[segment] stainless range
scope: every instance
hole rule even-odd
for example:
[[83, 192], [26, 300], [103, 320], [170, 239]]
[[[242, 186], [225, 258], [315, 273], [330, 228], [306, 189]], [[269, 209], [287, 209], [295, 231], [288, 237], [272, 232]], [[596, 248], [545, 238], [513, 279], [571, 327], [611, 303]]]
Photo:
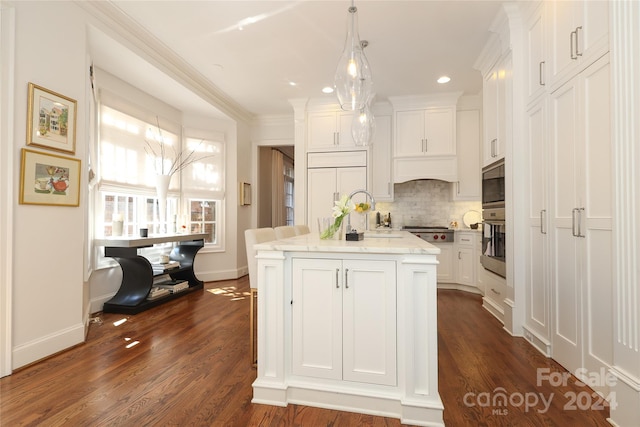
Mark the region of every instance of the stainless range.
[[428, 242], [435, 243], [439, 242], [452, 243], [454, 242], [454, 231], [446, 227], [440, 226], [405, 226], [401, 229], [408, 231], [424, 240]]

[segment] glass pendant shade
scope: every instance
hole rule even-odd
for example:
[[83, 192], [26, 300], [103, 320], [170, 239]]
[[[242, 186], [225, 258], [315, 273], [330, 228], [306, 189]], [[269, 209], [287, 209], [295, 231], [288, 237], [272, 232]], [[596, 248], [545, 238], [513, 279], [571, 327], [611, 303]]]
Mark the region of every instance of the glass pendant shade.
[[344, 49], [338, 63], [334, 79], [337, 98], [342, 109], [346, 111], [357, 111], [362, 109], [366, 104], [371, 94], [373, 85], [370, 67], [361, 45], [357, 29], [357, 8], [352, 5], [349, 9], [347, 35]]
[[375, 131], [375, 119], [368, 102], [364, 107], [359, 110], [354, 116], [351, 129], [354, 142], [357, 146], [367, 146], [372, 144]]

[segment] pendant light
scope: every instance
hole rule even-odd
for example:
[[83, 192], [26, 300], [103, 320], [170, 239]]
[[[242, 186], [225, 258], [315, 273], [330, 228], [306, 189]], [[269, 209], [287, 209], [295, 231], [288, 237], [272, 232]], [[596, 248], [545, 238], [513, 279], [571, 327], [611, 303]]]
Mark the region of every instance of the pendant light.
[[354, 116], [351, 129], [354, 142], [356, 146], [367, 146], [372, 144], [373, 138], [375, 131], [375, 121], [374, 116], [371, 110], [371, 100], [368, 101]]
[[351, 5], [348, 9], [349, 14], [348, 16], [347, 35], [344, 49], [338, 63], [334, 79], [336, 92], [339, 103], [342, 109], [348, 111], [359, 111], [365, 106], [371, 94], [373, 84], [369, 64], [364, 52], [359, 38], [357, 26], [357, 9], [354, 5], [354, 1], [352, 0]]

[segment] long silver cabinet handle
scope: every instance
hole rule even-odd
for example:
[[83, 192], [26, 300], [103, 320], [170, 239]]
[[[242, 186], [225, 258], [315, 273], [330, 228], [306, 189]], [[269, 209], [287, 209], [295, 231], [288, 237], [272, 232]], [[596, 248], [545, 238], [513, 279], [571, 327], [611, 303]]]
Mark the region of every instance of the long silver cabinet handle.
[[345, 269], [345, 288], [347, 289], [349, 288], [348, 281], [348, 273], [349, 269]]
[[572, 235], [575, 237], [579, 237], [579, 231], [580, 230], [576, 231], [577, 221], [577, 216], [579, 213], [579, 208], [573, 208], [572, 211]]
[[545, 61], [541, 61], [539, 64], [539, 83], [541, 86], [545, 86], [545, 83], [543, 79], [544, 74], [543, 72], [543, 68], [545, 64]]
[[578, 237], [582, 237], [583, 238], [587, 236], [582, 232], [582, 220], [584, 215], [585, 209], [586, 208], [579, 208], [578, 213], [579, 213], [578, 218]]
[[459, 250], [458, 255], [458, 260], [459, 260], [463, 259], [461, 257], [461, 253]]
[[425, 152], [428, 152], [428, 138], [425, 138]]
[[547, 234], [547, 232], [544, 226], [545, 221], [544, 220], [546, 216], [546, 209], [544, 209], [540, 211], [540, 230], [541, 234]]
[[574, 38], [577, 38], [577, 33], [576, 31], [572, 31], [570, 34], [570, 57], [575, 60], [577, 59], [577, 55], [574, 55], [574, 50], [575, 52], [574, 45]]
[[339, 268], [336, 268], [336, 288], [339, 288]]
[[575, 38], [576, 42], [575, 45], [575, 49], [576, 59], [578, 56], [582, 56], [582, 52], [579, 49], [579, 31], [582, 31], [582, 26], [578, 26], [580, 27], [576, 27], [575, 34]]

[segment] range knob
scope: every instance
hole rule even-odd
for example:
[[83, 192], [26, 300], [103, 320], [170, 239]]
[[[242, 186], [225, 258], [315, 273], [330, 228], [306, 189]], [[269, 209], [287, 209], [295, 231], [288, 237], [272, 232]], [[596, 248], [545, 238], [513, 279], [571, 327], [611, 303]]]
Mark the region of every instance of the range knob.
[[436, 233], [434, 236], [434, 240], [438, 240], [439, 238], [439, 237]]
[[445, 236], [444, 234], [440, 236], [441, 240], [446, 240], [446, 234]]

